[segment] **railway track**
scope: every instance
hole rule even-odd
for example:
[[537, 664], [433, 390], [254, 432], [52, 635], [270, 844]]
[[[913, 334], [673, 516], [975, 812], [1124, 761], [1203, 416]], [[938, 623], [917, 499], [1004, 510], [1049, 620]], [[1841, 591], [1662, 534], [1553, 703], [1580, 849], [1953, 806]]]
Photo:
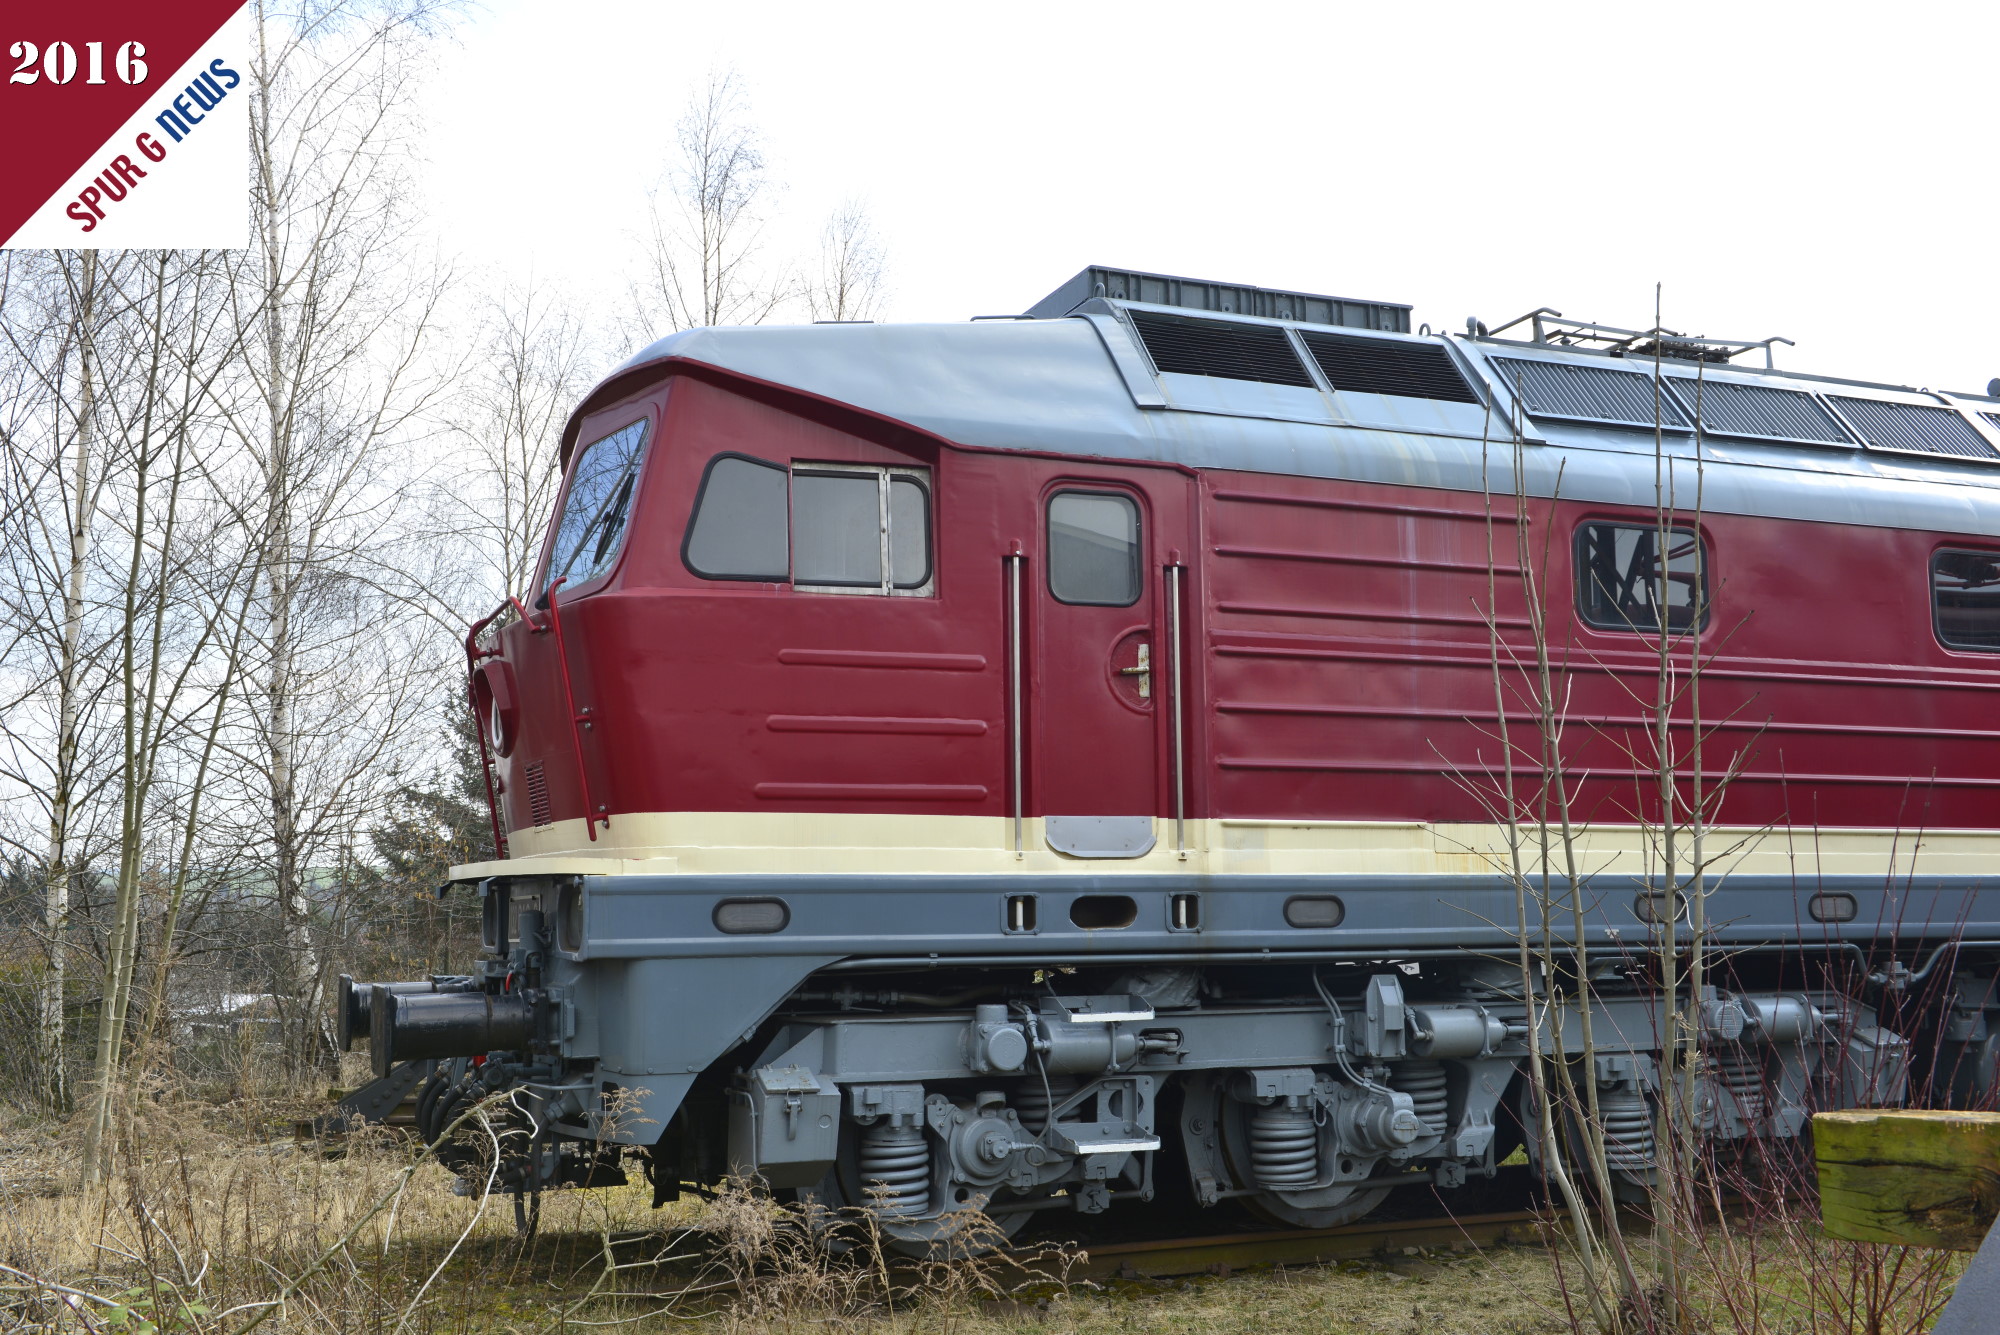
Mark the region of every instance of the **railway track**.
[[1235, 1271], [1262, 1266], [1322, 1264], [1414, 1249], [1470, 1250], [1513, 1241], [1533, 1241], [1543, 1216], [1530, 1209], [1465, 1216], [1366, 1222], [1319, 1230], [1291, 1229], [1197, 1237], [1170, 1238], [1086, 1246], [1086, 1259], [1070, 1273], [1077, 1278], [1158, 1278], [1203, 1274], [1227, 1275]]
[[[1454, 1216], [1444, 1215], [1404, 1219], [1374, 1219], [1327, 1229], [1281, 1229], [1101, 1242], [1084, 1237], [1045, 1236], [1018, 1251], [1025, 1282], [1032, 1284], [1036, 1257], [1048, 1246], [1074, 1246], [1085, 1258], [1067, 1271], [1072, 1279], [1153, 1279], [1208, 1274], [1223, 1276], [1260, 1267], [1318, 1265], [1418, 1250], [1473, 1250], [1514, 1242], [1536, 1242], [1546, 1215], [1532, 1209], [1513, 1209]], [[405, 1099], [385, 1121], [388, 1126], [413, 1131], [412, 1102]], [[1523, 1198], [1528, 1190], [1525, 1182], [1500, 1181], [1493, 1184], [1502, 1200]], [[302, 1122], [296, 1128], [302, 1139], [312, 1136], [312, 1123]]]

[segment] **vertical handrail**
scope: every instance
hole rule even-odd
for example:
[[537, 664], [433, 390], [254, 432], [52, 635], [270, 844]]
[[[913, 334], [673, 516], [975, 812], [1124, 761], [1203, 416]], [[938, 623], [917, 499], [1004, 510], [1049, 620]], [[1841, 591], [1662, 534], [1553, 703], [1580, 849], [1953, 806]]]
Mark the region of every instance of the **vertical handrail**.
[[1009, 732], [1011, 771], [1011, 810], [1014, 853], [1017, 859], [1024, 858], [1023, 837], [1024, 799], [1023, 766], [1022, 657], [1022, 577], [1023, 554], [1014, 551], [1004, 557], [1008, 572], [1009, 605], [1008, 683], [1009, 701]]
[[1183, 712], [1184, 706], [1182, 665], [1181, 600], [1181, 565], [1170, 564], [1165, 567], [1170, 671], [1171, 780], [1173, 789], [1176, 852], [1179, 859], [1186, 860]]
[[591, 798], [579, 728], [584, 721], [576, 710], [560, 620], [557, 590], [566, 580], [566, 576], [558, 576], [550, 585], [545, 596], [549, 611], [569, 719], [578, 779], [586, 815], [586, 828], [590, 841], [596, 841], [597, 812]]
[[468, 705], [475, 714], [475, 731], [478, 738], [485, 791], [488, 804], [496, 858], [507, 858], [507, 847], [502, 833], [496, 793], [493, 784], [493, 765], [487, 742], [487, 720], [479, 716], [476, 692], [472, 689], [481, 658], [485, 656], [477, 647], [477, 637], [506, 610], [508, 604], [502, 603], [495, 611], [471, 626], [465, 640], [468, 668]]

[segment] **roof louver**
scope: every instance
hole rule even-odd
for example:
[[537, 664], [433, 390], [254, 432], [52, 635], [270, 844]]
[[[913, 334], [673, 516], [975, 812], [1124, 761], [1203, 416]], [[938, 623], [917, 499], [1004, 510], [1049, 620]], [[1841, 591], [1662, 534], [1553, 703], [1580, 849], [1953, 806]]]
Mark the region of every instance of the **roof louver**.
[[1691, 423], [1670, 392], [1656, 393], [1653, 377], [1641, 373], [1509, 357], [1493, 357], [1502, 381], [1520, 398], [1527, 412], [1534, 416], [1647, 427], [1657, 424], [1675, 431], [1688, 431]]
[[1858, 431], [1868, 447], [1875, 449], [1993, 461], [2000, 455], [1959, 413], [1946, 407], [1837, 396], [1831, 400]]
[[1811, 395], [1802, 392], [1713, 380], [1672, 377], [1668, 382], [1692, 419], [1696, 414], [1697, 397], [1704, 430], [1718, 435], [1852, 446], [1853, 442], [1835, 417]]
[[1314, 382], [1281, 327], [1258, 324], [1205, 320], [1134, 310], [1129, 315], [1158, 371], [1314, 388]]
[[1441, 345], [1349, 337], [1302, 330], [1300, 334], [1307, 348], [1335, 390], [1466, 403], [1479, 402]]

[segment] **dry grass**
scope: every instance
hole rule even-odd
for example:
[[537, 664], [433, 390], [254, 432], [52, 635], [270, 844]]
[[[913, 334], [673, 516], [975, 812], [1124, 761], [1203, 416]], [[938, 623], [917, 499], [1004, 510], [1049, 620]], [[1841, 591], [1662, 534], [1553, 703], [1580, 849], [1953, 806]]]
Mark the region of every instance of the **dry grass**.
[[525, 1246], [515, 1238], [510, 1202], [456, 1196], [445, 1172], [428, 1163], [409, 1175], [410, 1146], [388, 1136], [357, 1142], [340, 1158], [289, 1141], [292, 1102], [244, 1099], [224, 1108], [153, 1103], [143, 1111], [110, 1189], [88, 1195], [65, 1189], [76, 1169], [62, 1133], [22, 1122], [0, 1127], [0, 1261], [18, 1274], [0, 1277], [0, 1329], [239, 1332], [268, 1311], [261, 1329], [378, 1334], [619, 1329], [637, 1331], [948, 1333], [1185, 1331], [1532, 1332], [1567, 1330], [1553, 1268], [1539, 1248], [1185, 1281], [1085, 1283], [1066, 1278], [1073, 1256], [1050, 1250], [1024, 1290], [1019, 1272], [968, 1260], [892, 1269], [880, 1262], [864, 1223], [820, 1219], [817, 1232], [840, 1231], [853, 1246], [832, 1260], [813, 1238], [754, 1196], [732, 1191], [711, 1206], [686, 1201], [654, 1213], [643, 1185], [546, 1196], [539, 1237]]
[[[178, 1335], [244, 1335], [248, 1329], [364, 1335], [445, 1335], [450, 1332], [710, 1331], [722, 1335], [1000, 1335], [1003, 1331], [1114, 1335], [1141, 1330], [1207, 1335], [1543, 1335], [1573, 1330], [1561, 1248], [1530, 1245], [1472, 1253], [1421, 1253], [1325, 1267], [1180, 1280], [1091, 1283], [1070, 1278], [1073, 1255], [1045, 1253], [1036, 1283], [976, 1260], [897, 1268], [882, 1263], [864, 1221], [819, 1219], [807, 1230], [756, 1196], [731, 1190], [711, 1206], [689, 1201], [654, 1212], [644, 1185], [546, 1196], [538, 1238], [517, 1240], [510, 1200], [459, 1197], [443, 1169], [414, 1162], [409, 1142], [388, 1136], [356, 1141], [341, 1158], [292, 1143], [288, 1130], [304, 1101], [242, 1098], [224, 1107], [150, 1099], [131, 1128], [112, 1187], [89, 1195], [66, 1190], [76, 1171], [61, 1131], [24, 1122], [0, 1125], [0, 1265], [0, 1330], [174, 1332]], [[1856, 1335], [1870, 1285], [1888, 1294], [1881, 1331], [1920, 1332], [1953, 1268], [1886, 1249], [1831, 1246], [1800, 1225], [1781, 1222], [1735, 1233], [1702, 1273], [1700, 1329], [1791, 1335]], [[832, 1259], [814, 1235], [831, 1231], [851, 1244]], [[1896, 1266], [1934, 1276], [1896, 1289]]]

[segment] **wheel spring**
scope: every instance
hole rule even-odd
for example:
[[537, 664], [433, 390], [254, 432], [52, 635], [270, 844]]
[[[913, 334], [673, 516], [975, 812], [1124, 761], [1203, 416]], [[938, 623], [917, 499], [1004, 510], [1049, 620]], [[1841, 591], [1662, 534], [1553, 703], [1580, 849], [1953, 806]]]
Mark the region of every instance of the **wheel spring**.
[[1046, 1083], [1039, 1075], [1031, 1075], [1022, 1082], [1014, 1097], [1012, 1105], [1021, 1124], [1030, 1134], [1040, 1135], [1048, 1123], [1051, 1108], [1060, 1104], [1076, 1091], [1079, 1086], [1075, 1077], [1070, 1075], [1057, 1075], [1048, 1077]]
[[1309, 1108], [1273, 1104], [1257, 1108], [1250, 1119], [1249, 1134], [1253, 1173], [1259, 1186], [1275, 1189], [1298, 1189], [1312, 1186], [1318, 1178], [1318, 1131]]
[[900, 1126], [879, 1122], [865, 1130], [858, 1152], [859, 1174], [869, 1208], [879, 1215], [899, 1217], [926, 1215], [930, 1208], [930, 1151], [921, 1126]]
[[1449, 1130], [1447, 1076], [1443, 1062], [1432, 1060], [1412, 1060], [1394, 1063], [1388, 1083], [1393, 1090], [1411, 1095], [1415, 1114], [1432, 1136], [1442, 1136]]
[[1629, 1089], [1600, 1090], [1599, 1106], [1604, 1132], [1606, 1165], [1614, 1170], [1646, 1171], [1654, 1165], [1655, 1135], [1652, 1111], [1644, 1095]]
[[1714, 1054], [1717, 1073], [1723, 1086], [1734, 1099], [1739, 1116], [1747, 1123], [1762, 1120], [1766, 1110], [1765, 1075], [1761, 1054], [1749, 1048], [1733, 1045], [1718, 1048]]

